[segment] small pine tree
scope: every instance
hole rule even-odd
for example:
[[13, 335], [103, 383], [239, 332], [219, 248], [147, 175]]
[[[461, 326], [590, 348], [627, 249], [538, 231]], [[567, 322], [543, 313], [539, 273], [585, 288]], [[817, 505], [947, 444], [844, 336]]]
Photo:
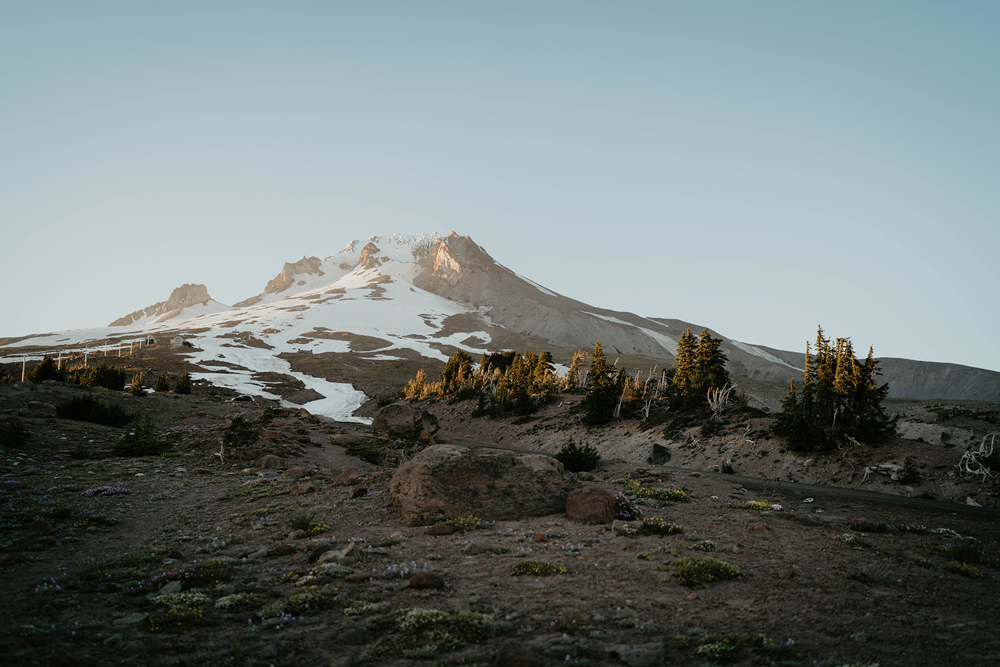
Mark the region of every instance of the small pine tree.
[[696, 340], [688, 327], [678, 342], [674, 357], [674, 364], [675, 370], [672, 382], [672, 387], [676, 396], [683, 402], [688, 395], [694, 393], [695, 387], [697, 364], [695, 355], [696, 347]]
[[585, 409], [584, 422], [590, 425], [597, 425], [609, 422], [613, 419], [616, 406], [621, 392], [614, 366], [607, 363], [600, 340], [595, 345], [590, 369], [587, 375], [586, 397], [583, 403]]
[[129, 388], [129, 393], [135, 396], [142, 396], [144, 393], [143, 381], [144, 382], [144, 373], [138, 373], [134, 375]]
[[164, 393], [170, 391], [170, 387], [169, 378], [166, 372], [162, 372], [158, 378], [154, 386], [154, 391], [158, 393]]
[[580, 387], [580, 379], [587, 356], [587, 353], [581, 349], [576, 352], [573, 357], [569, 368], [563, 383], [563, 387], [564, 391], [571, 392], [577, 391]]
[[174, 388], [174, 392], [177, 394], [191, 394], [192, 390], [192, 384], [189, 372], [186, 371], [180, 375]]
[[56, 362], [52, 360], [50, 356], [46, 355], [32, 370], [27, 373], [26, 378], [29, 382], [37, 384], [50, 380], [61, 382], [65, 380], [65, 374], [61, 369], [57, 367]]
[[426, 380], [426, 373], [423, 369], [419, 369], [415, 378], [410, 380], [404, 387], [404, 397], [408, 399], [415, 400], [420, 398], [423, 391]]
[[728, 360], [726, 356], [721, 350], [722, 339], [712, 338], [708, 330], [704, 329], [700, 335], [698, 345], [695, 351], [695, 356], [697, 368], [695, 373], [694, 390], [698, 396], [703, 397], [713, 388], [721, 388], [730, 382], [729, 375], [725, 368], [725, 364]]

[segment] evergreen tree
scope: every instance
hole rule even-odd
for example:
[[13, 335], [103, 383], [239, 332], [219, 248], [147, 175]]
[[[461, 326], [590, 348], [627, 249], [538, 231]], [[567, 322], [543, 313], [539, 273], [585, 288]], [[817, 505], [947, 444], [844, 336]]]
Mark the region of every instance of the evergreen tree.
[[552, 360], [552, 354], [548, 351], [543, 351], [539, 356], [535, 365], [532, 384], [535, 389], [540, 389], [548, 383], [548, 379], [553, 375], [554, 367]]
[[419, 399], [423, 393], [426, 380], [426, 372], [421, 368], [417, 373], [416, 377], [408, 382], [404, 389], [404, 397], [408, 399]]
[[583, 403], [585, 408], [584, 422], [590, 425], [597, 425], [607, 423], [613, 419], [615, 408], [618, 402], [621, 388], [616, 380], [617, 374], [613, 366], [608, 364], [600, 341], [597, 341], [591, 359], [591, 365], [587, 375], [586, 397]]
[[170, 391], [170, 387], [169, 378], [166, 372], [162, 372], [158, 378], [154, 386], [154, 391], [158, 393], [164, 393]]
[[191, 394], [192, 390], [192, 385], [190, 375], [186, 370], [178, 379], [173, 391], [178, 394]]
[[472, 358], [468, 353], [461, 349], [457, 349], [445, 366], [439, 378], [441, 389], [444, 395], [450, 395], [456, 393], [461, 386], [468, 380], [472, 373]]
[[142, 396], [144, 393], [143, 381], [144, 382], [144, 373], [137, 373], [133, 378], [129, 387], [129, 393], [135, 396]]
[[586, 361], [587, 353], [581, 349], [576, 352], [573, 357], [568, 371], [563, 384], [564, 391], [573, 392], [579, 389], [580, 385], [579, 379], [582, 373], [584, 364]]
[[729, 375], [725, 368], [725, 364], [728, 359], [721, 349], [722, 340], [712, 338], [708, 330], [704, 329], [700, 335], [698, 345], [695, 351], [696, 368], [694, 384], [696, 396], [705, 396], [710, 389], [724, 387], [730, 380]]
[[801, 400], [793, 381], [775, 423], [775, 431], [787, 437], [789, 444], [795, 449], [830, 449], [847, 438], [875, 442], [894, 436], [897, 417], [889, 417], [881, 404], [888, 393], [888, 384], [879, 386], [875, 378], [880, 374], [878, 362], [871, 349], [865, 362], [859, 362], [854, 355], [852, 343], [846, 338], [839, 338], [832, 343], [819, 328], [813, 355], [807, 343]]
[[672, 384], [675, 395], [679, 397], [682, 403], [687, 394], [694, 393], [697, 368], [696, 353], [696, 340], [688, 327], [679, 340], [674, 355], [674, 365], [675, 369]]
[[61, 382], [65, 381], [65, 374], [48, 355], [45, 355], [42, 361], [37, 364], [32, 370], [27, 373], [26, 378], [29, 382], [37, 384], [50, 380]]

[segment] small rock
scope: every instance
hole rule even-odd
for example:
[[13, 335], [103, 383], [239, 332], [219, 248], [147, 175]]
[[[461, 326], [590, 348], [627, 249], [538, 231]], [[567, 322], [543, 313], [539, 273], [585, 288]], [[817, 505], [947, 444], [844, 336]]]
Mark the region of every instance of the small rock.
[[295, 553], [295, 549], [291, 545], [282, 543], [271, 548], [266, 552], [266, 557], [272, 558], [275, 557], [280, 557], [292, 555]]
[[615, 520], [612, 524], [611, 528], [616, 535], [621, 533], [631, 531], [634, 527], [629, 522], [620, 520]]
[[732, 548], [732, 553], [737, 554], [743, 553], [743, 549], [738, 545], [737, 545]]
[[854, 641], [860, 643], [865, 643], [869, 641], [869, 636], [867, 633], [859, 632], [851, 635], [850, 638]]
[[543, 533], [536, 533], [534, 536], [534, 541], [537, 543], [542, 543], [547, 541], [548, 537]]
[[281, 437], [280, 431], [272, 429], [266, 429], [261, 432], [261, 438], [268, 439], [275, 441], [275, 442], [280, 441]]
[[768, 532], [769, 530], [767, 526], [762, 524], [757, 524], [753, 526], [753, 530], [757, 532]]
[[283, 473], [282, 478], [286, 480], [299, 479], [306, 477], [311, 476], [313, 472], [309, 467], [300, 466], [290, 468]]
[[463, 548], [462, 553], [467, 556], [473, 556], [494, 551], [494, 547], [490, 541], [486, 539], [479, 539], [470, 543]]
[[141, 612], [132, 612], [112, 622], [112, 625], [117, 627], [133, 625], [144, 622], [148, 618], [148, 614]]
[[177, 593], [181, 592], [182, 588], [182, 583], [179, 581], [168, 581], [158, 592], [159, 595], [168, 595]]
[[363, 497], [367, 495], [368, 491], [367, 487], [355, 487], [350, 489], [348, 496], [350, 499], [354, 499]]
[[367, 572], [354, 572], [344, 577], [344, 581], [348, 583], [363, 583], [369, 581], [371, 578], [371, 574]]
[[439, 589], [444, 588], [445, 584], [444, 578], [437, 574], [428, 572], [419, 572], [409, 579], [409, 588], [415, 590]]
[[123, 633], [117, 633], [103, 640], [103, 645], [107, 647], [114, 647], [123, 642]]
[[966, 505], [976, 507], [982, 507], [982, 505], [974, 500], [970, 495], [966, 500]]
[[267, 645], [258, 653], [258, 657], [265, 660], [274, 658], [278, 657], [279, 653], [279, 649], [277, 645], [273, 643]]
[[284, 462], [280, 457], [273, 455], [266, 455], [254, 461], [254, 466], [259, 470], [277, 469], [283, 466]]
[[291, 486], [289, 490], [289, 495], [293, 496], [302, 495], [318, 491], [317, 487], [312, 482], [304, 481]]
[[257, 560], [266, 557], [270, 550], [266, 547], [251, 553], [245, 557], [249, 560]]
[[313, 546], [310, 554], [308, 560], [310, 563], [314, 563], [324, 554], [333, 550], [333, 547], [329, 544], [324, 543]]
[[306, 536], [306, 532], [302, 529], [298, 529], [291, 532], [288, 537], [293, 540], [301, 539]]
[[439, 524], [437, 525], [433, 525], [427, 528], [425, 532], [426, 535], [438, 536], [443, 535], [451, 535], [454, 531], [453, 526], [445, 524]]
[[175, 549], [167, 552], [165, 555], [167, 558], [171, 558], [177, 560], [184, 560], [184, 554], [180, 551]]
[[789, 568], [784, 569], [780, 569], [778, 574], [781, 579], [786, 580], [793, 578], [795, 574], [794, 570]]

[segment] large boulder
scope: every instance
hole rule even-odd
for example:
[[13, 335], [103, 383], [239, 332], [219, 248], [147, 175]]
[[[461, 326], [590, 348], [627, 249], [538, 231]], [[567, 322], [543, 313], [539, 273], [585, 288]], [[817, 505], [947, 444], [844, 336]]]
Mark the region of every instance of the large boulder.
[[419, 421], [422, 425], [422, 429], [432, 435], [439, 430], [438, 421], [434, 415], [422, 408], [400, 403], [386, 405], [373, 420], [372, 425], [373, 430], [380, 431], [387, 431], [391, 430], [397, 433], [411, 430]]
[[425, 449], [397, 470], [389, 484], [394, 509], [409, 526], [429, 525], [442, 520], [471, 515], [488, 520], [515, 519], [561, 513], [565, 510], [567, 497], [575, 485], [572, 477], [555, 458], [539, 454], [526, 454], [502, 450], [473, 448], [453, 445], [434, 445]]
[[575, 522], [595, 524], [611, 523], [614, 519], [614, 496], [608, 491], [598, 486], [589, 486], [572, 491], [567, 498], [566, 507], [567, 518]]

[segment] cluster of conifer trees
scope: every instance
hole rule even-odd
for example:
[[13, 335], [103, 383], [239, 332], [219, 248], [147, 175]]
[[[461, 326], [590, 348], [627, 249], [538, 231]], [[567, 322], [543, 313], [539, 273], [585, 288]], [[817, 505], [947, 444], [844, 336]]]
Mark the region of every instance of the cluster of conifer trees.
[[429, 383], [423, 370], [403, 388], [405, 398], [439, 398], [448, 397], [458, 400], [477, 399], [479, 403], [473, 416], [488, 415], [498, 417], [509, 415], [521, 416], [531, 414], [552, 397], [558, 389], [551, 353], [547, 351], [536, 354], [526, 350], [523, 355], [513, 350], [483, 354], [478, 365], [474, 369], [471, 356], [459, 348], [448, 361], [437, 381]]
[[880, 367], [871, 347], [864, 362], [856, 358], [850, 340], [846, 338], [839, 338], [831, 342], [819, 327], [814, 352], [807, 343], [802, 388], [797, 387], [793, 379], [774, 427], [775, 432], [786, 436], [790, 445], [797, 449], [829, 449], [849, 438], [867, 442], [877, 442], [895, 435], [897, 417], [890, 417], [881, 404], [888, 392], [888, 384], [878, 385], [877, 378], [880, 374]]
[[551, 352], [542, 353], [507, 351], [483, 354], [475, 368], [470, 354], [460, 349], [455, 352], [436, 381], [429, 381], [422, 370], [404, 387], [404, 396], [409, 399], [448, 398], [455, 400], [477, 399], [478, 404], [473, 416], [528, 415], [552, 399], [557, 391], [584, 392], [584, 422], [597, 426], [625, 416], [648, 416], [652, 403], [666, 401], [674, 408], [697, 408], [705, 403], [708, 389], [722, 387], [730, 381], [725, 366], [727, 359], [720, 349], [721, 340], [712, 338], [706, 329], [697, 340], [688, 329], [680, 340], [675, 368], [649, 372], [644, 379], [641, 370], [630, 373], [607, 360], [599, 340], [590, 356], [581, 349], [575, 354], [565, 377], [555, 378]]

